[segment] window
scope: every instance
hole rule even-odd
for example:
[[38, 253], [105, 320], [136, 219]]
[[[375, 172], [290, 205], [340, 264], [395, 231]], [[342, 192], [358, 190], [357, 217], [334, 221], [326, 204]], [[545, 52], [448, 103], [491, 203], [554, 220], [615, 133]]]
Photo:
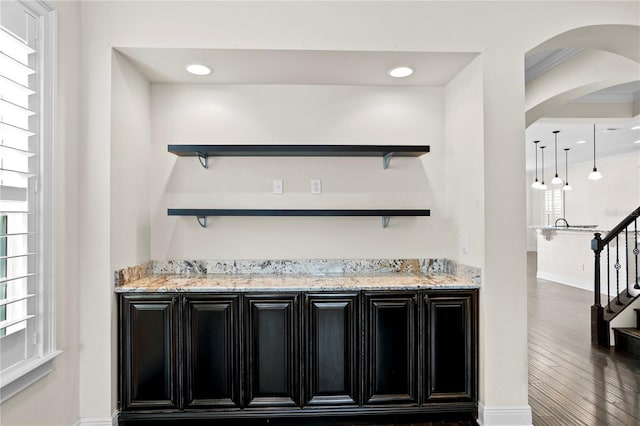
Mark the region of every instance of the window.
[[545, 199], [544, 210], [546, 225], [551, 226], [555, 225], [556, 220], [563, 217], [563, 197], [564, 195], [562, 189], [547, 189], [545, 192]]
[[52, 120], [54, 13], [44, 2], [23, 2], [15, 0], [1, 0], [0, 5], [0, 363], [1, 401], [5, 400], [51, 371], [51, 360], [60, 352], [55, 349], [54, 329], [53, 218], [52, 188], [53, 184], [53, 135]]

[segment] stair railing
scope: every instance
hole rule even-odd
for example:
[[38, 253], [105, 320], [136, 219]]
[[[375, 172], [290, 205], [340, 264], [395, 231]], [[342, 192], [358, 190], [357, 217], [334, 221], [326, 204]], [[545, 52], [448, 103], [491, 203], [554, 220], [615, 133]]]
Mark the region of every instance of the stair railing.
[[[594, 252], [594, 304], [591, 309], [591, 326], [592, 342], [606, 347], [610, 347], [609, 322], [640, 296], [640, 287], [638, 269], [638, 256], [640, 252], [638, 245], [638, 219], [640, 215], [640, 207], [638, 207], [602, 238], [601, 233], [595, 233], [591, 243], [591, 248]], [[607, 305], [603, 307], [601, 303], [601, 259], [602, 253], [605, 249], [606, 265]], [[614, 267], [615, 290], [612, 287], [611, 260], [615, 260]], [[613, 289], [615, 292], [613, 299], [610, 295]], [[623, 290], [619, 287], [623, 279]], [[632, 236], [632, 242], [629, 237], [630, 232]], [[630, 246], [632, 248], [630, 257]]]

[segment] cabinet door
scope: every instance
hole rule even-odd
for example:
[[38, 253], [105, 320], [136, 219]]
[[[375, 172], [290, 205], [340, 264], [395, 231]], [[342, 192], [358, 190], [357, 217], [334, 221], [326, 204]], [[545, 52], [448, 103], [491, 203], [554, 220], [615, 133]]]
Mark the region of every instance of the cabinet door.
[[473, 401], [476, 397], [476, 368], [475, 364], [476, 354], [476, 338], [472, 324], [477, 324], [474, 293], [441, 293], [431, 292], [426, 297], [425, 329], [427, 334], [426, 342], [425, 379], [425, 402], [462, 401]]
[[183, 298], [184, 326], [184, 350], [183, 354], [184, 364], [184, 403], [186, 408], [229, 407], [240, 407], [240, 401], [239, 313], [239, 295], [217, 296], [187, 296]]
[[160, 296], [145, 295], [143, 296], [122, 296], [120, 309], [121, 329], [121, 360], [122, 370], [121, 385], [123, 409], [178, 409], [177, 363], [177, 296], [165, 295]]
[[246, 366], [246, 401], [248, 407], [271, 406], [299, 406], [299, 356], [299, 296], [295, 294], [271, 294], [269, 295], [248, 295], [245, 299]]
[[339, 405], [358, 404], [359, 387], [358, 383], [359, 371], [358, 367], [359, 341], [360, 334], [358, 324], [358, 297], [354, 294], [305, 294], [304, 315], [305, 321], [306, 387], [305, 405]]
[[366, 332], [365, 399], [365, 404], [406, 404], [413, 405], [417, 403], [417, 346], [416, 342], [417, 328], [417, 313], [416, 304], [417, 296], [412, 293], [383, 294], [379, 293], [368, 293], [365, 297]]

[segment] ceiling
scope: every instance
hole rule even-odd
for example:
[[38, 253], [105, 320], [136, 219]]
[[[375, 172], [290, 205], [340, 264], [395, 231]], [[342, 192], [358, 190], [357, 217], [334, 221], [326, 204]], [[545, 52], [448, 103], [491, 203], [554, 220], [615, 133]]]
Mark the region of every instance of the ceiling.
[[[548, 167], [554, 164], [554, 130], [561, 130], [558, 134], [558, 161], [564, 171], [564, 148], [570, 148], [569, 155], [570, 164], [593, 161], [593, 123], [577, 120], [573, 122], [542, 119], [529, 127], [526, 132], [526, 141], [527, 171], [535, 171], [535, 150], [533, 141], [540, 140], [539, 146], [546, 146], [545, 153], [545, 166]], [[640, 140], [640, 129], [631, 130], [631, 127], [640, 125], [640, 119], [630, 120], [611, 121], [605, 124], [596, 124], [596, 155], [598, 159], [633, 153], [637, 154], [640, 160], [640, 143], [633, 143]], [[541, 167], [540, 158], [538, 156], [538, 167]], [[587, 141], [579, 145], [578, 141]]]
[[[370, 51], [269, 50], [231, 49], [128, 48], [116, 48], [123, 54], [139, 69], [148, 80], [154, 83], [258, 84], [360, 85], [421, 86], [443, 86], [469, 64], [478, 54], [474, 53], [392, 52]], [[185, 66], [192, 63], [205, 64], [214, 70], [209, 76], [192, 76], [185, 71]], [[412, 76], [404, 78], [393, 78], [388, 75], [389, 69], [406, 64], [416, 70]]]
[[[116, 49], [130, 60], [151, 83], [259, 84], [346, 85], [420, 86], [444, 86], [476, 57], [477, 53], [406, 52], [287, 50], [150, 48], [120, 48]], [[527, 170], [535, 170], [535, 154], [532, 141], [537, 140], [550, 147], [545, 156], [550, 162], [553, 158], [553, 130], [560, 130], [558, 138], [559, 156], [565, 147], [572, 148], [569, 155], [571, 163], [593, 160], [592, 122], [579, 119], [541, 119], [526, 130], [527, 158]], [[598, 159], [635, 152], [640, 155], [640, 144], [632, 143], [640, 138], [640, 130], [630, 130], [632, 126], [640, 125], [640, 118], [598, 121], [597, 147]], [[525, 57], [525, 81], [531, 81], [580, 52], [583, 49], [554, 49]], [[640, 102], [640, 82], [633, 82], [604, 89], [575, 100], [574, 102]], [[185, 66], [192, 63], [199, 63], [212, 67], [213, 73], [207, 76], [195, 76], [185, 72]], [[415, 69], [415, 74], [406, 78], [393, 78], [388, 75], [388, 70], [401, 65], [408, 65]], [[608, 127], [618, 130], [599, 133]], [[580, 140], [587, 140], [587, 144], [576, 144]]]

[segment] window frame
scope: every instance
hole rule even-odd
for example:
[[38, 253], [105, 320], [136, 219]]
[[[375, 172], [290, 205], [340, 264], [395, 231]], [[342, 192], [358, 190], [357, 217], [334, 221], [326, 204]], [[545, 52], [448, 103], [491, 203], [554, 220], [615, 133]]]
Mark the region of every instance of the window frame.
[[54, 171], [55, 113], [57, 54], [57, 15], [52, 6], [42, 0], [30, 1], [16, 1], [27, 11], [37, 18], [38, 50], [40, 58], [39, 68], [41, 75], [38, 79], [38, 92], [40, 96], [39, 121], [37, 134], [40, 147], [40, 172], [36, 183], [39, 194], [39, 211], [37, 217], [38, 249], [40, 254], [37, 260], [38, 279], [36, 285], [36, 347], [33, 356], [5, 370], [0, 373], [0, 404], [44, 377], [53, 370], [53, 361], [62, 351], [56, 348], [55, 275], [56, 271], [55, 244], [55, 202], [54, 195], [55, 175]]

